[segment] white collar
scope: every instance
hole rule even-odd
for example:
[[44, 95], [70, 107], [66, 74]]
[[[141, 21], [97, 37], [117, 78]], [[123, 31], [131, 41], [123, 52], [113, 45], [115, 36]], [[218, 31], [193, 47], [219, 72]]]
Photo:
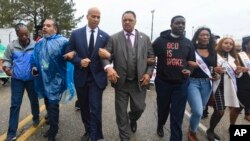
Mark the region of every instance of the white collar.
[[[130, 34], [135, 36], [135, 28]], [[128, 32], [126, 31], [124, 31], [124, 33], [126, 36]]]
[[171, 32], [170, 35], [174, 38], [179, 38], [181, 36], [179, 35], [175, 35], [175, 34]]
[[92, 29], [88, 26], [86, 26], [87, 32], [91, 32], [91, 30], [95, 30], [94, 31], [96, 34], [98, 30], [98, 27], [97, 27], [94, 29]]

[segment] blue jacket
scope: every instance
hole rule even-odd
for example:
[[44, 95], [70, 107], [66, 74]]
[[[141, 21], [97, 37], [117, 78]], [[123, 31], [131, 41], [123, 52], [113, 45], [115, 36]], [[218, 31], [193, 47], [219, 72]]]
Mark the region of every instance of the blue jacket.
[[33, 80], [34, 78], [31, 73], [31, 60], [33, 52], [35, 42], [34, 41], [30, 41], [30, 43], [25, 47], [23, 47], [20, 45], [18, 40], [15, 40], [9, 44], [4, 54], [3, 61], [3, 66], [7, 67], [12, 68], [12, 78], [13, 78], [25, 81]]

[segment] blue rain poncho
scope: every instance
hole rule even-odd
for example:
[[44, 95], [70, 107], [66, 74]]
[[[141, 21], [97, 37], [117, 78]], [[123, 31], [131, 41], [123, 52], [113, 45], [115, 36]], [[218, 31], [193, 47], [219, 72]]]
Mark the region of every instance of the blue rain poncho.
[[73, 97], [75, 93], [75, 90], [73, 82], [73, 65], [68, 62], [64, 60], [63, 56], [65, 48], [68, 44], [68, 40], [62, 36], [60, 35], [54, 35], [52, 36], [47, 38], [43, 38], [38, 42], [36, 44], [34, 50], [33, 60], [33, 64], [38, 70], [38, 75], [35, 79], [35, 89], [39, 96], [40, 97], [45, 97], [49, 99], [49, 102], [59, 102], [61, 99], [64, 103], [70, 101]]

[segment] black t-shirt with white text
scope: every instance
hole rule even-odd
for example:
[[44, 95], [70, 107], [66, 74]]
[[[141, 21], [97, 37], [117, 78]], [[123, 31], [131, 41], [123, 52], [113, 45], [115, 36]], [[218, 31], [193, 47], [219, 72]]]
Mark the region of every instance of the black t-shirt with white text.
[[195, 55], [194, 48], [191, 41], [183, 36], [179, 37], [180, 38], [175, 38], [170, 35], [170, 30], [161, 33], [160, 37], [157, 38], [153, 43], [153, 47], [155, 54], [157, 57], [157, 70], [156, 77], [158, 77], [166, 81], [176, 83], [180, 83], [184, 80], [186, 79], [181, 72], [184, 69], [188, 69], [189, 67], [187, 61], [195, 61]]

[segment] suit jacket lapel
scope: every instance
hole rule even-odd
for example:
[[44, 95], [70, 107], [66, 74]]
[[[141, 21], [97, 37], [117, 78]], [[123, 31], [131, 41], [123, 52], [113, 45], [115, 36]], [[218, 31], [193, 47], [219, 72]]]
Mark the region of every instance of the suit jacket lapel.
[[118, 48], [122, 48], [121, 49], [126, 60], [127, 60], [127, 51], [126, 46], [127, 48], [126, 39], [126, 38], [123, 31], [121, 31], [119, 35], [120, 43], [121, 46], [117, 46]]
[[96, 39], [95, 46], [94, 44], [94, 49], [91, 55], [91, 58], [95, 58], [97, 54], [98, 53], [94, 53], [94, 52], [98, 52], [99, 48], [101, 47], [100, 43], [100, 39], [101, 41], [103, 37], [104, 38], [99, 29], [98, 28], [98, 33]]
[[[140, 35], [140, 34], [136, 29], [136, 44], [135, 44], [137, 48], [137, 59], [141, 59], [139, 58], [142, 57], [140, 53], [142, 52], [142, 47], [140, 45], [144, 44], [142, 42], [142, 37], [144, 36]], [[137, 62], [138, 62], [138, 61], [137, 60]]]
[[83, 35], [81, 36], [78, 36], [81, 38], [82, 36], [82, 41], [83, 48], [84, 52], [83, 50], [84, 56], [88, 56], [88, 44], [86, 32], [86, 25], [83, 29], [81, 34]]

